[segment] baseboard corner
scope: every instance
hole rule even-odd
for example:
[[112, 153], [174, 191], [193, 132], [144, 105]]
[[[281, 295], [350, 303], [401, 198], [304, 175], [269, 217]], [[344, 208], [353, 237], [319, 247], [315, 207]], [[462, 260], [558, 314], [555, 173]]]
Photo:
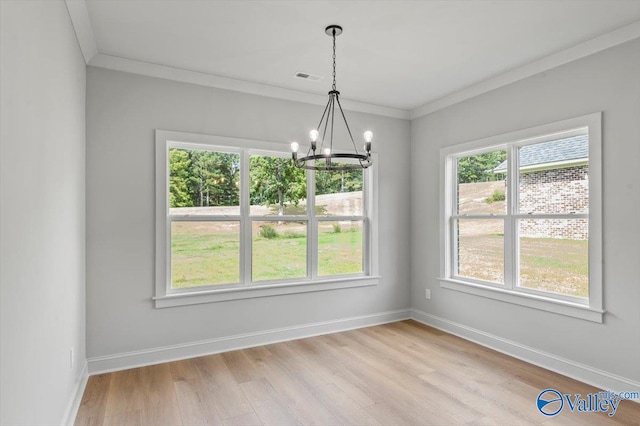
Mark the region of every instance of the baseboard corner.
[[61, 424], [71, 426], [74, 424], [89, 377], [88, 362], [89, 361], [85, 360], [79, 376], [76, 381], [73, 394], [70, 399]]

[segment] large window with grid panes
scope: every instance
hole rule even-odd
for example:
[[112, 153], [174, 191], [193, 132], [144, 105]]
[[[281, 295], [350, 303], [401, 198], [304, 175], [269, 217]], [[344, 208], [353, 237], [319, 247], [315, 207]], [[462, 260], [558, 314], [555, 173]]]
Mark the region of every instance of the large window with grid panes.
[[601, 258], [601, 227], [600, 114], [586, 116], [442, 149], [441, 155], [443, 178], [441, 232], [442, 251], [441, 286], [453, 289], [597, 321], [602, 319]]
[[286, 145], [208, 136], [178, 134], [158, 131], [156, 149], [158, 201], [157, 205], [156, 306], [172, 305], [166, 301], [193, 301], [195, 296], [204, 295], [214, 300], [233, 298], [259, 294], [267, 295], [301, 291], [323, 284], [328, 288], [370, 284], [375, 271], [371, 261], [373, 226], [371, 218], [373, 206], [372, 169], [337, 172], [308, 171], [294, 167]]

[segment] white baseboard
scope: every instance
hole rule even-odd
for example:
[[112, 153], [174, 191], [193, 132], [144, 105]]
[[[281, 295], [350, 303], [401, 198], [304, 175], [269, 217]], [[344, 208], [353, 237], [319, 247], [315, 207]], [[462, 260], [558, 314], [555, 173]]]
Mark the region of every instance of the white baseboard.
[[91, 375], [178, 360], [269, 344], [296, 339], [331, 333], [409, 319], [411, 315], [411, 309], [396, 310], [335, 320], [302, 325], [262, 331], [188, 343], [98, 357], [88, 359], [88, 370]]
[[[269, 330], [156, 348], [92, 358], [88, 359], [88, 374], [92, 375], [207, 355], [343, 331], [399, 321], [411, 318], [419, 322], [527, 362], [594, 386], [603, 390], [640, 392], [640, 383], [611, 373], [564, 358], [458, 323], [413, 308], [390, 311], [335, 320]], [[87, 380], [87, 367], [85, 366], [74, 398], [68, 409], [65, 424], [71, 424], [76, 415]]]
[[412, 307], [411, 312], [411, 318], [419, 322], [505, 354], [557, 373], [591, 385], [603, 390], [640, 392], [640, 383], [623, 377], [532, 348], [510, 340], [458, 323], [428, 313]]
[[62, 421], [61, 424], [70, 426], [74, 424], [82, 399], [87, 383], [89, 375], [88, 370], [88, 362], [85, 361], [75, 386], [74, 392], [70, 401], [69, 402]]

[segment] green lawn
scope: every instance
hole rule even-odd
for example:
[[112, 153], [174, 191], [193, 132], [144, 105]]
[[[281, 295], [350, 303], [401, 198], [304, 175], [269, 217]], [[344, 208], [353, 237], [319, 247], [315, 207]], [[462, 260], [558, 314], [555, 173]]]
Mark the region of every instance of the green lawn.
[[[239, 222], [172, 222], [172, 288], [181, 288], [217, 284], [235, 283], [239, 281]], [[254, 222], [252, 241], [252, 281], [298, 278], [306, 277], [306, 226], [298, 223]], [[362, 272], [362, 229], [358, 226], [347, 226], [337, 229], [332, 226], [334, 222], [324, 222], [319, 231], [319, 275], [330, 275]], [[276, 230], [277, 238], [264, 238], [260, 232], [260, 225], [268, 225]]]
[[362, 229], [358, 226], [354, 226], [350, 228], [342, 229], [337, 234], [332, 226], [338, 222], [328, 222], [331, 228], [321, 228], [318, 236], [319, 250], [319, 270], [318, 272], [320, 276], [334, 275], [363, 272], [363, 252]]
[[[281, 224], [270, 222], [254, 222], [254, 227], [252, 241], [252, 281], [279, 279], [302, 278], [307, 276], [306, 263], [307, 249], [306, 225], [291, 223]], [[278, 235], [274, 238], [264, 238], [259, 234], [260, 225], [270, 226]]]
[[231, 283], [239, 281], [240, 260], [239, 255], [239, 222], [172, 222], [171, 246], [172, 254], [171, 258], [172, 280], [172, 288], [178, 288], [190, 287], [202, 285]]

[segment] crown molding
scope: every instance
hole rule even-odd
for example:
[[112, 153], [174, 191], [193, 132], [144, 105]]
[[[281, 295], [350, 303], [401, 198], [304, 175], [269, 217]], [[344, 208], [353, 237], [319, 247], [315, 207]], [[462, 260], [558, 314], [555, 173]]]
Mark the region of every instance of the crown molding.
[[[91, 60], [88, 65], [96, 67], [177, 81], [228, 90], [298, 102], [325, 106], [327, 100], [326, 96], [262, 84], [224, 77], [162, 65], [145, 62], [98, 53]], [[341, 99], [342, 106], [346, 110], [402, 119], [409, 119], [409, 111], [360, 102]]]
[[86, 64], [88, 64], [91, 60], [98, 52], [96, 43], [92, 28], [87, 9], [85, 0], [65, 0], [66, 5], [76, 34], [76, 37]]
[[[326, 96], [230, 78], [178, 68], [98, 53], [97, 47], [86, 5], [86, 0], [65, 0], [81, 50], [87, 65], [120, 71], [228, 90], [317, 105], [326, 105]], [[640, 20], [564, 50], [490, 78], [443, 97], [429, 102], [410, 111], [343, 99], [343, 107], [347, 110], [395, 118], [412, 120], [526, 78], [640, 37]]]
[[534, 75], [551, 69], [623, 43], [640, 37], [640, 20], [633, 23], [551, 55], [501, 74], [438, 99], [427, 103], [411, 111], [410, 119], [415, 119], [477, 96]]
[[[86, 64], [91, 66], [127, 72], [206, 86], [281, 99], [324, 106], [326, 102], [326, 96], [229, 78], [172, 67], [103, 54], [99, 53], [97, 47], [85, 0], [65, 0], [66, 5]], [[411, 111], [360, 102], [341, 99], [344, 109], [352, 111], [403, 119], [409, 119]]]

